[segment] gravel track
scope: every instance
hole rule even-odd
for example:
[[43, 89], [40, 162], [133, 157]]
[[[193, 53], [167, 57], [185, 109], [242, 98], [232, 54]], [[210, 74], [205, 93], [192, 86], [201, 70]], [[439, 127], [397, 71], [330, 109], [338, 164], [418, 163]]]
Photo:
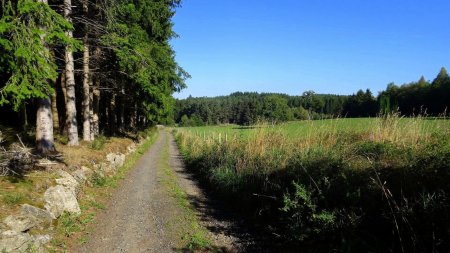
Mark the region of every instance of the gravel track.
[[153, 145], [137, 162], [135, 166], [126, 176], [117, 189], [113, 192], [112, 197], [106, 209], [98, 214], [94, 227], [86, 243], [79, 248], [72, 251], [81, 253], [112, 252], [153, 252], [157, 253], [174, 252], [186, 252], [190, 249], [179, 248], [179, 239], [173, 236], [177, 233], [169, 230], [177, 229], [169, 225], [175, 221], [182, 210], [164, 186], [161, 182], [161, 167], [162, 155], [165, 149], [169, 148], [169, 164], [175, 173], [178, 185], [185, 191], [188, 199], [194, 208], [201, 225], [208, 229], [210, 237], [214, 245], [212, 252], [238, 252], [245, 251], [245, 245], [252, 244], [247, 239], [248, 235], [242, 231], [229, 215], [218, 209], [216, 204], [207, 198], [191, 174], [186, 171], [177, 146], [172, 135], [164, 130], [159, 130], [159, 137]]
[[169, 210], [174, 207], [165, 196], [165, 194], [158, 185], [156, 174], [161, 152], [166, 142], [167, 134], [163, 131], [161, 131], [158, 138], [151, 148], [137, 161], [135, 168], [130, 171], [119, 187], [113, 194], [112, 198], [105, 211], [100, 214], [97, 219], [97, 223], [94, 228], [87, 243], [73, 252], [84, 252], [88, 253], [103, 252], [156, 252], [160, 253], [173, 252], [174, 245], [166, 235], [165, 226], [169, 217], [170, 213], [163, 210]]

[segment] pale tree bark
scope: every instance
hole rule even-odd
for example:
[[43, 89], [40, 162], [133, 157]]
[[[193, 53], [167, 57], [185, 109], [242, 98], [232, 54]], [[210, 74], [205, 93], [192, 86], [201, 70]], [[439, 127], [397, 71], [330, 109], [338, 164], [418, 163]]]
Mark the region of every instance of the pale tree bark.
[[93, 102], [94, 96], [93, 92], [90, 92], [89, 104], [90, 108], [89, 114], [90, 122], [90, 139], [91, 141], [95, 140], [94, 127], [94, 119]]
[[37, 111], [36, 128], [36, 143], [38, 152], [44, 154], [55, 151], [54, 142], [53, 130], [53, 126], [50, 97], [45, 99], [39, 99], [39, 106]]
[[[36, 122], [36, 141], [37, 151], [44, 154], [55, 151], [54, 143], [53, 128], [52, 114], [51, 107], [51, 102], [49, 97], [39, 100]], [[48, 5], [47, 0], [40, 0], [38, 1]], [[41, 38], [42, 43], [44, 43], [44, 35], [42, 35]]]
[[54, 131], [59, 129], [59, 116], [57, 106], [57, 100], [56, 87], [56, 83], [57, 83], [56, 81], [54, 87], [55, 91], [52, 93], [51, 98], [51, 107], [52, 111], [53, 127]]
[[[65, 52], [65, 62], [66, 84], [66, 91], [67, 95], [66, 100], [66, 121], [68, 133], [68, 140], [69, 138], [68, 146], [75, 146], [79, 145], [78, 134], [77, 121], [76, 114], [77, 116], [76, 105], [75, 88], [74, 65], [74, 61], [72, 49], [70, 47], [66, 47]], [[64, 17], [68, 22], [72, 23], [71, 16], [72, 9], [72, 5], [71, 0], [64, 0]], [[72, 31], [68, 31], [67, 34], [68, 37], [73, 37]]]
[[[89, 65], [90, 57], [89, 52], [88, 29], [87, 23], [85, 26], [85, 35], [83, 41], [84, 45], [83, 58], [83, 99], [82, 104], [83, 126], [83, 140], [87, 141], [91, 141], [91, 135], [90, 130], [91, 132], [90, 111], [90, 70]], [[83, 0], [83, 12], [87, 17], [88, 11], [88, 0]]]
[[[91, 102], [91, 138], [92, 140], [99, 135], [99, 106], [101, 95], [99, 88], [100, 86], [100, 79], [98, 76], [94, 77], [91, 76], [91, 82], [94, 81], [94, 84], [92, 85]], [[95, 47], [94, 54], [94, 59], [100, 59], [101, 57], [102, 52], [100, 47]]]

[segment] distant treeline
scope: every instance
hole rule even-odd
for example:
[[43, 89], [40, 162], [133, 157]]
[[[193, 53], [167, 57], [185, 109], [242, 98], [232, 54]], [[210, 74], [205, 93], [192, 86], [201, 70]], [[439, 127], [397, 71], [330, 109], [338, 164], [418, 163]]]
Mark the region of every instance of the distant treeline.
[[292, 120], [319, 119], [335, 117], [373, 117], [381, 113], [386, 113], [397, 111], [406, 116], [421, 114], [424, 115], [437, 116], [445, 114], [447, 109], [450, 105], [450, 78], [444, 66], [432, 82], [428, 81], [422, 76], [418, 81], [398, 86], [393, 83], [388, 84], [386, 90], [381, 92], [375, 97], [369, 89], [365, 91], [361, 90], [352, 95], [341, 95], [317, 94], [312, 91], [306, 91], [300, 96], [292, 96], [284, 94], [272, 93], [240, 92], [233, 93], [227, 96], [191, 98], [177, 100], [174, 117], [175, 122], [183, 126], [190, 126], [209, 125], [229, 123], [244, 125], [252, 124], [260, 120], [279, 122]]

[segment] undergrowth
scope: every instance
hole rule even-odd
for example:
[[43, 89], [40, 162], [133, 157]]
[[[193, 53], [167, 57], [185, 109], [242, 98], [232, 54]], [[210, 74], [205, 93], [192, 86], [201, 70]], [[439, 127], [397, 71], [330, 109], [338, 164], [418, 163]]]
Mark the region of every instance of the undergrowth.
[[245, 137], [234, 136], [225, 138], [218, 134], [197, 134], [188, 130], [176, 130], [177, 140], [189, 168], [195, 171], [207, 187], [248, 218], [269, 228], [273, 234], [281, 235], [283, 239], [293, 245], [301, 245], [304, 251], [325, 252], [333, 251], [344, 252], [445, 252], [449, 249], [450, 239], [449, 231], [450, 223], [450, 147], [449, 128], [433, 128], [421, 117], [405, 120], [395, 114], [375, 119], [364, 131], [342, 131], [334, 121], [320, 127], [311, 126], [304, 135], [294, 138], [279, 128], [268, 125], [256, 128]]

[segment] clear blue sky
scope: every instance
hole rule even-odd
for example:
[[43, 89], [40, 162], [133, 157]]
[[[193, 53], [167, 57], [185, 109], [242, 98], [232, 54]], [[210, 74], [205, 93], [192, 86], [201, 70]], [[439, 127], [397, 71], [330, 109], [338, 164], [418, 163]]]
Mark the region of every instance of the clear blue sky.
[[180, 65], [193, 76], [187, 81], [188, 87], [175, 97], [224, 95], [237, 91], [277, 92], [297, 95], [306, 90], [313, 90], [318, 93], [351, 94], [360, 89], [370, 88], [375, 94], [384, 89], [389, 82], [400, 84], [417, 80], [423, 74], [427, 80], [433, 80], [443, 65], [450, 70], [450, 0], [264, 0], [184, 0], [182, 6], [174, 17], [175, 31], [181, 36], [171, 42], [177, 54], [176, 58]]

